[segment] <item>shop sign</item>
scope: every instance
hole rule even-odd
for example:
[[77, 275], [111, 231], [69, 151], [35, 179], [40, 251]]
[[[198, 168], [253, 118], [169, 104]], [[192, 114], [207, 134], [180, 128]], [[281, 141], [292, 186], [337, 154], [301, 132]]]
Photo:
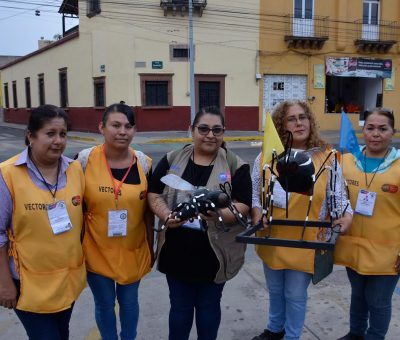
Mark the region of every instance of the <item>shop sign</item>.
[[326, 62], [326, 75], [344, 77], [354, 77], [377, 78], [391, 78], [392, 74], [392, 59], [383, 59], [361, 58], [343, 57], [341, 58], [327, 57]]
[[319, 89], [324, 89], [325, 87], [325, 82], [324, 65], [322, 64], [316, 64], [318, 65], [314, 65], [314, 88]]

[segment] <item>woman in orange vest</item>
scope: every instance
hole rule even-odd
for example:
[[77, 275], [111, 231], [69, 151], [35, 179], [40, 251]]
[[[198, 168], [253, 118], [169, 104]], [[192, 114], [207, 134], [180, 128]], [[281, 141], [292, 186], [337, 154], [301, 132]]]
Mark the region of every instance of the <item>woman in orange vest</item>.
[[[257, 245], [256, 250], [258, 255], [262, 260], [269, 293], [269, 315], [267, 324], [263, 332], [251, 340], [277, 340], [281, 339], [296, 340], [300, 339], [306, 314], [307, 290], [314, 273], [314, 266], [315, 250], [262, 245]], [[298, 152], [308, 150], [316, 171], [322, 166], [329, 152], [329, 146], [320, 138], [315, 117], [308, 104], [301, 101], [285, 101], [276, 106], [272, 115], [273, 121], [282, 142], [286, 142], [289, 130], [293, 137], [292, 150]], [[329, 174], [325, 170], [314, 185], [313, 202], [308, 215], [307, 210], [309, 197], [293, 192], [289, 194], [288, 202], [286, 202], [286, 193], [277, 181], [274, 188], [274, 198], [273, 219], [285, 219], [286, 204], [288, 204], [289, 217], [293, 220], [304, 220], [307, 214], [310, 220], [328, 221], [330, 212], [327, 208], [330, 204], [329, 197], [333, 191], [339, 207], [343, 205], [343, 211], [347, 201], [346, 193], [341, 190], [342, 178], [339, 169], [337, 173], [336, 187], [330, 188]], [[262, 217], [261, 197], [262, 191], [261, 166], [261, 153], [255, 160], [252, 176], [253, 188], [252, 220], [254, 224], [258, 223]], [[303, 236], [301, 228], [285, 226], [272, 226], [270, 232], [272, 237], [287, 239], [298, 240]], [[345, 232], [350, 227], [351, 218], [351, 207], [344, 216], [333, 223], [341, 225], [341, 232]], [[304, 234], [304, 240], [316, 241], [318, 236], [318, 228], [307, 228]], [[258, 236], [264, 236], [268, 234], [268, 225], [264, 217], [265, 229], [258, 232]], [[327, 163], [332, 166], [332, 159]]]
[[390, 145], [395, 132], [393, 112], [387, 109], [377, 108], [367, 114], [363, 130], [365, 146], [360, 147], [360, 157], [356, 158], [350, 154], [344, 155], [342, 166], [344, 175], [349, 185], [350, 198], [354, 211], [354, 217], [351, 229], [348, 234], [340, 237], [335, 250], [335, 262], [346, 267], [349, 280], [351, 284], [350, 331], [342, 340], [362, 339], [375, 340], [384, 339], [389, 327], [391, 316], [391, 299], [399, 279], [400, 265], [400, 227], [399, 223], [400, 211], [400, 152]]
[[141, 152], [129, 147], [135, 132], [135, 119], [133, 110], [127, 105], [121, 103], [111, 105], [105, 111], [98, 128], [104, 137], [104, 144], [80, 152], [78, 157], [85, 170], [85, 187], [84, 201], [86, 210], [85, 217], [85, 232], [83, 244], [86, 261], [88, 283], [93, 293], [95, 305], [95, 317], [102, 339], [118, 339], [114, 306], [116, 297], [119, 303], [121, 328], [121, 339], [135, 339], [139, 315], [138, 292], [140, 279], [151, 270], [153, 255], [153, 228], [154, 216], [147, 207], [147, 187], [148, 177], [151, 172], [151, 160]]
[[84, 190], [84, 179], [80, 164], [62, 155], [67, 142], [67, 115], [63, 110], [51, 105], [44, 105], [32, 110], [29, 120], [25, 142], [28, 147], [21, 153], [0, 164], [0, 305], [7, 308], [13, 308], [31, 340], [67, 340], [69, 336], [69, 323], [74, 303], [85, 286], [86, 274], [81, 243], [81, 235], [83, 218], [81, 202]]

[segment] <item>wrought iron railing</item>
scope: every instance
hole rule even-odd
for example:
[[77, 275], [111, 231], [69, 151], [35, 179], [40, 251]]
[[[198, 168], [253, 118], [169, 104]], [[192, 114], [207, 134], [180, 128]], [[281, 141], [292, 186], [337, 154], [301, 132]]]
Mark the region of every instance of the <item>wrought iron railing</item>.
[[385, 21], [381, 20], [377, 25], [368, 24], [364, 24], [362, 19], [355, 22], [356, 30], [356, 40], [371, 41], [391, 41], [395, 42], [398, 41], [399, 35], [399, 27], [397, 21]]
[[310, 19], [304, 18], [297, 18], [292, 15], [285, 15], [285, 36], [304, 38], [302, 37], [311, 38], [319, 38], [328, 39], [329, 35], [329, 17], [321, 16], [314, 16]]
[[[161, 0], [160, 3], [160, 5], [161, 7], [166, 6], [183, 6], [188, 7], [189, 3], [189, 1], [187, 0]], [[192, 0], [193, 6], [198, 7], [206, 7], [207, 3], [207, 0]]]

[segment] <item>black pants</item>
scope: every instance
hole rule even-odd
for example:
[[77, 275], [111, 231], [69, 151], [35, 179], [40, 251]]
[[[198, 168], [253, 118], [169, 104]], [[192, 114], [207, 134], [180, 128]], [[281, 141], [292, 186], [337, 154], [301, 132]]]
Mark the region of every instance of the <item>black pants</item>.
[[[14, 310], [24, 327], [30, 340], [68, 340], [69, 336], [69, 324], [73, 308], [73, 303], [71, 307], [60, 312], [52, 313], [37, 313], [24, 311], [17, 309]], [[16, 285], [19, 298], [20, 290], [20, 280], [14, 280]]]

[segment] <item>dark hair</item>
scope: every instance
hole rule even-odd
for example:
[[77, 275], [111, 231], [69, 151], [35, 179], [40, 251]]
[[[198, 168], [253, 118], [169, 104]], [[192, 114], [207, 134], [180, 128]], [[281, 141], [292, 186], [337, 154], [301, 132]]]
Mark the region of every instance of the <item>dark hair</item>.
[[215, 115], [219, 117], [220, 117], [221, 121], [223, 127], [225, 127], [225, 121], [224, 116], [217, 106], [211, 106], [200, 109], [200, 111], [196, 113], [195, 117], [192, 124], [192, 130], [194, 130], [194, 128], [197, 124], [201, 117], [207, 114]]
[[395, 122], [393, 110], [387, 108], [377, 107], [373, 109], [373, 110], [365, 112], [364, 117], [365, 123], [367, 120], [367, 119], [371, 114], [376, 113], [379, 115], [380, 115], [384, 116], [388, 118], [389, 124], [392, 128], [394, 131], [395, 127]]
[[105, 125], [110, 114], [116, 112], [124, 114], [127, 118], [129, 123], [133, 126], [135, 125], [135, 116], [134, 112], [132, 108], [121, 101], [120, 103], [116, 103], [111, 105], [106, 108], [104, 112], [102, 117], [102, 121], [103, 125]]
[[[46, 104], [48, 105], [42, 105], [32, 110], [29, 119], [27, 129], [28, 133], [29, 131], [34, 137], [36, 132], [42, 128], [45, 124], [55, 118], [62, 118], [65, 122], [68, 128], [68, 116], [64, 110], [56, 106]], [[25, 138], [25, 144], [29, 146], [29, 140], [27, 136]]]

